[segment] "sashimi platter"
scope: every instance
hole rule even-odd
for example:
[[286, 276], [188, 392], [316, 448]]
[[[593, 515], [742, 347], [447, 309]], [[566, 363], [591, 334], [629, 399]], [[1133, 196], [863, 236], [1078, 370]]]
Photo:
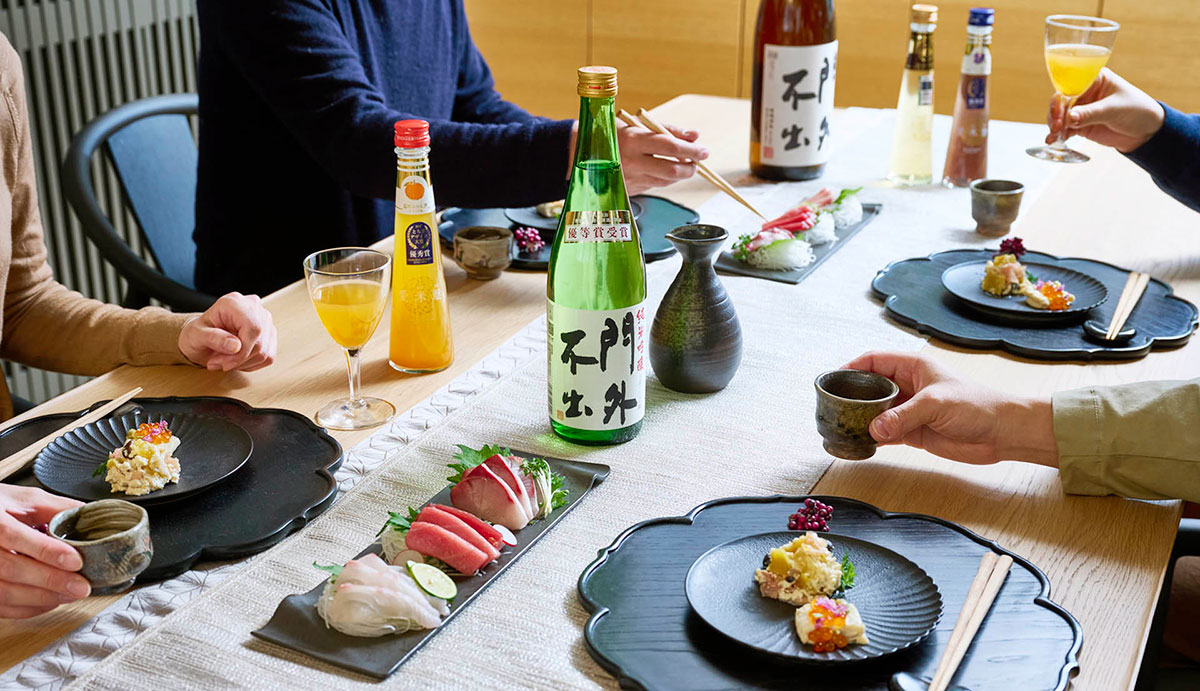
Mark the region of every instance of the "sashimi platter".
[[451, 460], [449, 486], [421, 507], [401, 507], [385, 515], [375, 543], [346, 563], [314, 563], [314, 567], [329, 573], [327, 580], [308, 593], [286, 597], [268, 624], [252, 634], [348, 669], [381, 678], [391, 674], [404, 660], [564, 515], [610, 471], [603, 465], [540, 457], [490, 444], [477, 449], [461, 444]]

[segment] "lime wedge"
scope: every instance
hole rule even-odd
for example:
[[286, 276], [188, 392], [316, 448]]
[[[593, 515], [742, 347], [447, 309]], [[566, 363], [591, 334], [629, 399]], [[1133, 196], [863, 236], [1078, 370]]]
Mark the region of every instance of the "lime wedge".
[[407, 564], [407, 571], [422, 591], [434, 597], [445, 600], [452, 600], [457, 594], [457, 587], [455, 583], [449, 576], [439, 569], [428, 564], [409, 560]]

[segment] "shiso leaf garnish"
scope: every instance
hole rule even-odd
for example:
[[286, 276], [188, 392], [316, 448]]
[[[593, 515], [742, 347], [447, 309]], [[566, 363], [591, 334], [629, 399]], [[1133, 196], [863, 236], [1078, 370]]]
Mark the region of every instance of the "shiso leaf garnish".
[[831, 206], [836, 206], [841, 204], [844, 200], [853, 195], [858, 193], [862, 190], [862, 186], [855, 188], [850, 188], [842, 189], [838, 196]]
[[849, 557], [848, 551], [843, 557], [841, 564], [841, 578], [839, 586], [839, 591], [844, 592], [854, 587], [855, 578], [855, 567]]
[[458, 484], [465, 472], [481, 464], [489, 458], [497, 454], [505, 456], [511, 455], [511, 450], [494, 445], [485, 445], [477, 451], [465, 445], [457, 444], [458, 451], [453, 456], [459, 462], [447, 464], [455, 473], [446, 479], [453, 484]]
[[410, 506], [406, 515], [402, 513], [390, 511], [388, 512], [389, 518], [377, 533], [376, 537], [380, 536], [388, 529], [396, 530], [402, 532], [406, 532], [410, 529], [413, 522], [416, 521], [419, 515], [419, 511]]
[[313, 566], [318, 569], [330, 573], [330, 583], [336, 582], [336, 580], [340, 575], [344, 567], [343, 565], [337, 564], [321, 565], [314, 561]]

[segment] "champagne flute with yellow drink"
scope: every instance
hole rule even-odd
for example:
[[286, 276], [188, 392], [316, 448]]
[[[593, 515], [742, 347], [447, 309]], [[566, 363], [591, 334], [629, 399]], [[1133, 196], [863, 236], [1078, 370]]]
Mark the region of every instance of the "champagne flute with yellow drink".
[[[1065, 101], [1063, 115], [1065, 123], [1070, 106], [1090, 87], [1109, 60], [1119, 27], [1118, 23], [1106, 19], [1072, 15], [1052, 15], [1046, 18], [1045, 41], [1045, 56], [1048, 72], [1058, 98]], [[1091, 159], [1087, 155], [1066, 147], [1065, 127], [1054, 144], [1028, 148], [1027, 153], [1033, 157], [1054, 162], [1081, 163]]]
[[350, 393], [349, 397], [333, 401], [321, 408], [316, 415], [317, 422], [324, 427], [339, 430], [356, 430], [376, 426], [389, 420], [396, 413], [393, 405], [381, 399], [362, 396], [360, 392], [360, 352], [375, 332], [385, 310], [389, 294], [391, 259], [387, 254], [366, 248], [336, 248], [313, 253], [304, 260], [304, 269], [309, 293], [319, 319], [332, 339], [344, 350], [348, 369]]

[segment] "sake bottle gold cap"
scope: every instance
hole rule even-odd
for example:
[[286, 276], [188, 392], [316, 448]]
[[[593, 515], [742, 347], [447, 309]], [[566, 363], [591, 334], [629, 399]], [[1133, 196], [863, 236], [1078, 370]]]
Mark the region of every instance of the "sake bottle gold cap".
[[614, 97], [617, 92], [617, 69], [609, 66], [586, 66], [578, 69], [578, 84], [577, 89], [578, 95], [582, 97], [605, 98]]
[[933, 24], [937, 22], [938, 14], [938, 8], [936, 5], [924, 4], [914, 4], [911, 8], [911, 22], [921, 24]]

